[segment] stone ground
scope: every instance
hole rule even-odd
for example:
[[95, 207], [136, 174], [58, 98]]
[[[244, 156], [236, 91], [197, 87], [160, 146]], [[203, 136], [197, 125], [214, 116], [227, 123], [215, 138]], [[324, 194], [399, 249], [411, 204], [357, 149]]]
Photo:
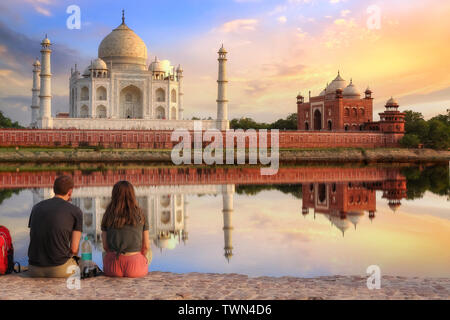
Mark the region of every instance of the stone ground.
[[10, 299], [43, 300], [68, 299], [93, 299], [97, 300], [106, 299], [140, 299], [165, 300], [228, 299], [232, 300], [275, 299], [303, 300], [308, 299], [443, 299], [450, 300], [450, 278], [414, 278], [387, 276], [382, 277], [381, 290], [368, 290], [366, 284], [366, 278], [359, 276], [332, 276], [313, 278], [282, 277], [278, 278], [270, 277], [251, 278], [244, 275], [232, 274], [204, 274], [200, 273], [178, 274], [159, 272], [151, 272], [143, 279], [111, 278], [102, 276], [81, 281], [81, 290], [67, 290], [66, 279], [33, 279], [25, 276], [27, 274], [0, 276], [0, 300]]

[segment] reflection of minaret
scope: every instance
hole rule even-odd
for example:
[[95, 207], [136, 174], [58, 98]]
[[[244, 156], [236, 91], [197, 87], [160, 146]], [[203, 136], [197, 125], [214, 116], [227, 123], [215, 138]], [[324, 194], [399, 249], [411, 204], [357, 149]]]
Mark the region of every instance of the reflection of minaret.
[[185, 245], [188, 239], [187, 222], [188, 216], [186, 208], [187, 204], [188, 204], [186, 200], [185, 200], [183, 204], [184, 208], [184, 226], [182, 232], [182, 240]]
[[231, 257], [233, 256], [232, 235], [233, 225], [232, 227], [233, 204], [233, 198], [235, 190], [235, 185], [223, 185], [223, 221], [224, 241], [225, 245], [224, 248], [225, 252], [224, 255], [229, 263]]

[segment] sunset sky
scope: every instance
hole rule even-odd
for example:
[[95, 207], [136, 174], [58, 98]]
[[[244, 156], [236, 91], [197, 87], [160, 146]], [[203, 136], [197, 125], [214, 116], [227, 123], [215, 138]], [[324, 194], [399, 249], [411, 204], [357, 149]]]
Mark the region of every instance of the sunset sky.
[[[345, 80], [352, 79], [361, 92], [369, 85], [374, 93], [376, 114], [381, 111], [387, 99], [393, 96], [398, 99], [402, 110], [409, 109], [422, 112], [427, 118], [446, 111], [450, 106], [450, 2], [434, 0], [359, 1], [353, 0], [217, 0], [114, 1], [98, 0], [93, 1], [33, 0], [16, 0], [0, 2], [0, 110], [23, 125], [29, 125], [31, 115], [32, 62], [40, 53], [39, 41], [47, 34], [54, 44], [52, 57], [53, 87], [53, 112], [68, 111], [68, 80], [71, 68], [76, 62], [83, 71], [91, 59], [96, 58], [98, 45], [105, 36], [121, 23], [121, 10], [125, 9], [127, 25], [139, 35], [147, 45], [150, 61], [156, 56], [161, 59], [168, 59], [175, 65], [181, 64], [185, 71], [185, 117], [216, 117], [217, 51], [223, 42], [229, 53], [229, 118], [251, 117], [259, 121], [274, 121], [296, 111], [296, 94], [301, 91], [306, 97], [310, 89], [315, 96], [336, 76], [338, 69]], [[81, 30], [70, 30], [66, 28], [67, 6], [75, 4], [81, 8]], [[368, 10], [372, 5], [380, 9], [380, 29], [367, 28], [374, 11]]]

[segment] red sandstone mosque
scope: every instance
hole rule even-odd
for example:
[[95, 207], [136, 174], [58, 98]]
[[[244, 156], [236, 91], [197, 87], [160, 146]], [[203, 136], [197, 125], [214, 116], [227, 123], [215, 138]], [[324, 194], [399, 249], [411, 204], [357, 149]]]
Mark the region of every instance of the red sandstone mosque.
[[398, 111], [399, 103], [393, 98], [387, 101], [385, 112], [380, 113], [380, 121], [376, 122], [373, 121], [373, 104], [372, 91], [368, 87], [364, 93], [363, 98], [351, 79], [349, 85], [341, 76], [339, 71], [337, 76], [317, 97], [310, 97], [309, 101], [305, 102], [304, 98], [300, 93], [297, 97], [298, 129], [304, 131], [331, 131], [335, 132], [340, 131], [346, 132], [365, 131], [372, 131], [390, 134], [404, 134], [404, 120], [405, 114]]

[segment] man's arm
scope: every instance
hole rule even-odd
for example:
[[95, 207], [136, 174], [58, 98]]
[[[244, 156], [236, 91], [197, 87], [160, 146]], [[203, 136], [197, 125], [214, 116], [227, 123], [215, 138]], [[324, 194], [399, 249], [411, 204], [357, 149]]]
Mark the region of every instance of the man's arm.
[[73, 255], [78, 255], [79, 247], [81, 236], [82, 235], [81, 231], [74, 231], [72, 232], [71, 243], [71, 250]]

